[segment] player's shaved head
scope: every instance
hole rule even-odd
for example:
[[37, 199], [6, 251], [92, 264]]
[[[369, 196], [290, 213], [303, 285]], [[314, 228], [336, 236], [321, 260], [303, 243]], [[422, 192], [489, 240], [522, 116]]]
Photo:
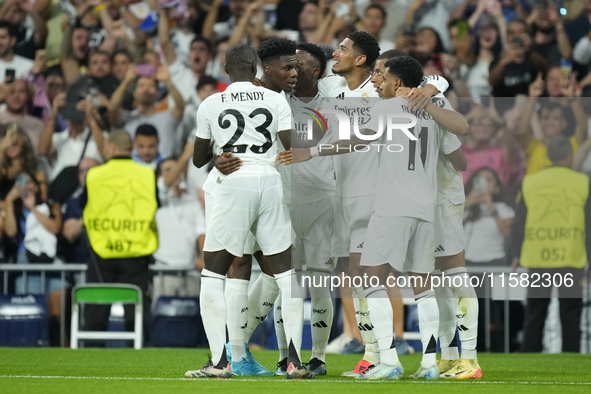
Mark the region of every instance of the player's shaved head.
[[239, 81], [253, 81], [256, 73], [256, 68], [257, 56], [255, 51], [250, 46], [243, 44], [236, 44], [229, 48], [226, 54], [226, 63], [225, 68], [232, 82]]

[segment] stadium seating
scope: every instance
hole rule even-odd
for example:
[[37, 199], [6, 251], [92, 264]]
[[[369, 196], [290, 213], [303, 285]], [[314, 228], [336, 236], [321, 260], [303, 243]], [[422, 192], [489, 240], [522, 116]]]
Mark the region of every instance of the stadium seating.
[[48, 345], [48, 310], [46, 298], [42, 295], [0, 295], [0, 347], [42, 347]]
[[[134, 340], [134, 349], [141, 349], [142, 345], [143, 330], [142, 293], [140, 288], [134, 285], [101, 283], [102, 284], [93, 284], [76, 286], [72, 291], [72, 311], [71, 334], [71, 349], [78, 349], [78, 340], [83, 339], [99, 339], [103, 340], [120, 339]], [[117, 332], [95, 331], [79, 331], [79, 308], [80, 304], [104, 304], [111, 305], [116, 302], [135, 305], [135, 328], [134, 332]]]
[[163, 297], [158, 299], [152, 315], [150, 335], [152, 345], [158, 347], [207, 347], [207, 340], [201, 318], [198, 298], [172, 297]]

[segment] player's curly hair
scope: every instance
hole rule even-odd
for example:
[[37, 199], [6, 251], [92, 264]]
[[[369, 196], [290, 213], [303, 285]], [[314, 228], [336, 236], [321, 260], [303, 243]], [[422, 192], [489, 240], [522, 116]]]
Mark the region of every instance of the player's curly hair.
[[261, 61], [264, 65], [269, 62], [277, 59], [282, 56], [290, 56], [295, 55], [296, 51], [296, 43], [291, 40], [283, 38], [273, 37], [263, 41], [257, 49], [257, 53]]
[[352, 48], [362, 55], [366, 55], [366, 61], [365, 63], [366, 67], [371, 68], [376, 60], [380, 54], [380, 48], [378, 43], [375, 37], [370, 34], [366, 32], [360, 31], [354, 31], [347, 36], [347, 38], [353, 41]]
[[297, 45], [297, 50], [302, 50], [307, 52], [318, 62], [319, 66], [319, 78], [321, 78], [325, 71], [326, 67], [326, 58], [324, 52], [321, 47], [312, 43], [301, 43]]
[[388, 60], [385, 64], [385, 68], [389, 69], [388, 73], [395, 75], [402, 80], [404, 87], [414, 88], [419, 86], [421, 84], [423, 76], [423, 69], [418, 61], [409, 56], [400, 56]]

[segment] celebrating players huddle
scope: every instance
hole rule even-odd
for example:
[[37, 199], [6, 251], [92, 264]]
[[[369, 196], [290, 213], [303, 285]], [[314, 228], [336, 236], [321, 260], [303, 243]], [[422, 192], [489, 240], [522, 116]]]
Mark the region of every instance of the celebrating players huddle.
[[[311, 301], [312, 356], [308, 363], [303, 363], [300, 354], [303, 326], [304, 295], [299, 285], [303, 265], [314, 283], [325, 283], [335, 265], [333, 257], [348, 258], [348, 275], [352, 278], [366, 276], [378, 278], [380, 282], [353, 287], [353, 300], [366, 351], [361, 362], [342, 375], [366, 380], [403, 378], [404, 370], [399, 361], [394, 340], [393, 311], [385, 286], [392, 270], [422, 278], [442, 272], [447, 276], [466, 276], [462, 223], [464, 195], [461, 173], [467, 167], [457, 135], [466, 135], [468, 126], [464, 117], [453, 109], [443, 95], [449, 84], [441, 77], [424, 77], [421, 65], [402, 51], [393, 50], [382, 53], [374, 37], [364, 32], [352, 32], [333, 54], [332, 75], [322, 78], [327, 64], [322, 49], [311, 43], [298, 44], [286, 39], [272, 38], [262, 43], [257, 52], [242, 43], [228, 49], [225, 66], [232, 82], [227, 89], [206, 99], [199, 108], [193, 162], [199, 168], [214, 160], [215, 165], [204, 186], [206, 197], [206, 236], [200, 300], [201, 312], [212, 356], [205, 368], [186, 372], [185, 376], [196, 378], [213, 377], [286, 375], [287, 379], [307, 379], [326, 374], [325, 354], [333, 318], [333, 304], [327, 286], [309, 286]], [[476, 357], [478, 302], [469, 281], [462, 281], [466, 286], [431, 288], [426, 281], [414, 281], [423, 354], [420, 367], [410, 379], [477, 379], [483, 376]], [[251, 354], [247, 344], [256, 327], [273, 308], [280, 355], [276, 373], [262, 366]], [[352, 116], [352, 131], [343, 139], [343, 125], [335, 111]], [[249, 289], [252, 257], [256, 258], [263, 272]], [[405, 132], [390, 129], [392, 124], [408, 124]], [[263, 66], [263, 77], [256, 79], [258, 58]], [[396, 151], [374, 149], [382, 145], [400, 146]], [[442, 350], [441, 360], [436, 360], [437, 338]], [[463, 351], [459, 358], [456, 326]]]

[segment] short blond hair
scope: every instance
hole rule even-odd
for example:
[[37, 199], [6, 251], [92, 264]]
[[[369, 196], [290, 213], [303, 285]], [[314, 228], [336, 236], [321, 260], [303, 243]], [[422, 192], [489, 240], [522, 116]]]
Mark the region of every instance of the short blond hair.
[[115, 145], [118, 151], [125, 152], [131, 152], [133, 148], [132, 140], [129, 134], [124, 130], [113, 130], [109, 135], [108, 142]]

